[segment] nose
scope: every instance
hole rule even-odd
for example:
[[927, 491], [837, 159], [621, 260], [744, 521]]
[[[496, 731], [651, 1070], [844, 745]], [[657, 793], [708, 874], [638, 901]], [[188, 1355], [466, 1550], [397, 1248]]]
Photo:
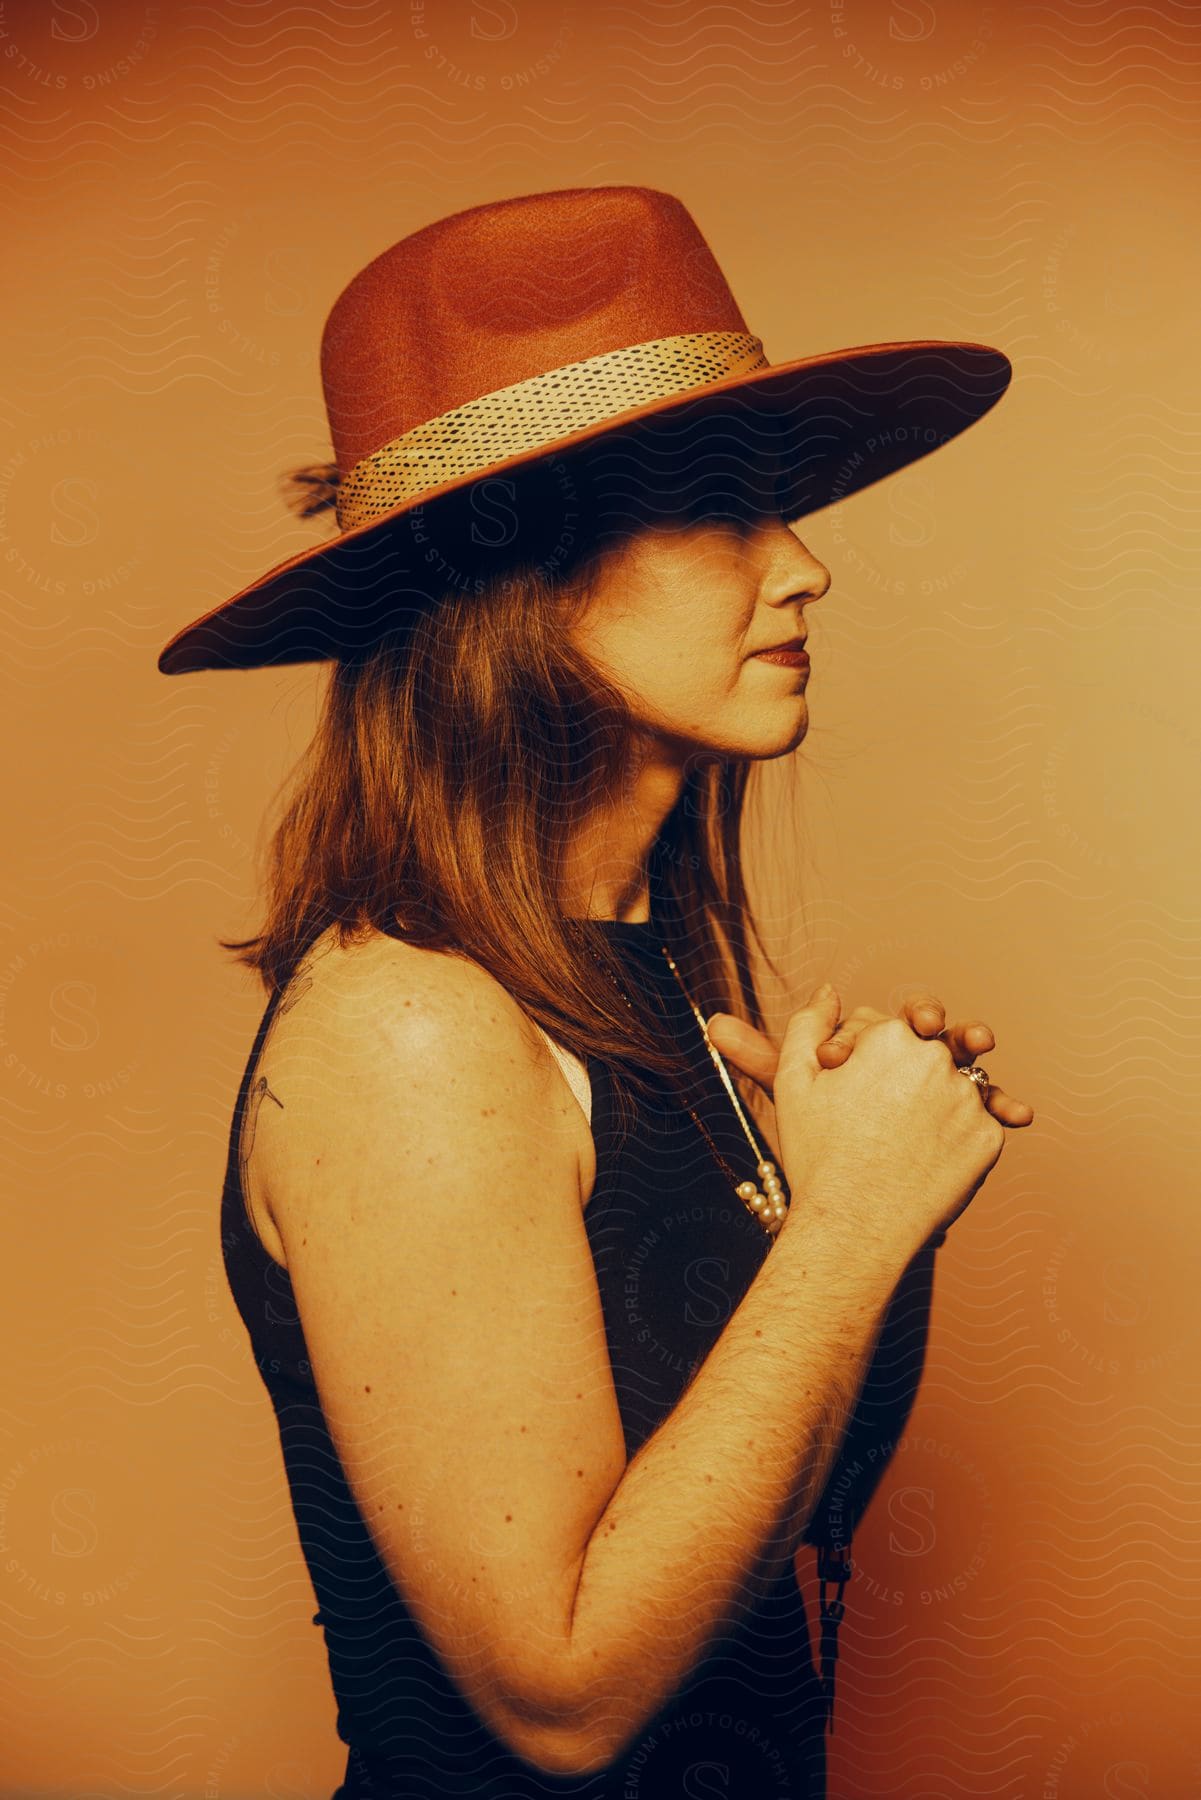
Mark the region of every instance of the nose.
[[832, 579], [830, 569], [820, 561], [786, 521], [777, 521], [772, 534], [771, 556], [764, 580], [765, 597], [769, 604], [777, 606], [820, 599], [829, 589]]

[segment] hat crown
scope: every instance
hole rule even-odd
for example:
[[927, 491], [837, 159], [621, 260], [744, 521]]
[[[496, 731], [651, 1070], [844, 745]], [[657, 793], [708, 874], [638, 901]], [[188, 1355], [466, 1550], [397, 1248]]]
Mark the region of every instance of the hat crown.
[[675, 196], [644, 187], [612, 186], [549, 191], [475, 207], [429, 224], [385, 250], [355, 276], [335, 300], [320, 343], [322, 380], [335, 457], [343, 475], [383, 445], [469, 401], [588, 358], [676, 334], [715, 331], [747, 333], [748, 327], [721, 270], [687, 209]]

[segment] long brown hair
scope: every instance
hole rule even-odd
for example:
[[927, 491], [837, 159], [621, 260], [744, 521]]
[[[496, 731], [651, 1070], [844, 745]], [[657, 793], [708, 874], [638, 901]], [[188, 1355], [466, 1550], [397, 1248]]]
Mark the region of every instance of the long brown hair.
[[[455, 546], [455, 580], [433, 595], [404, 594], [381, 630], [330, 663], [317, 731], [291, 777], [284, 810], [270, 840], [265, 922], [256, 937], [221, 942], [273, 992], [286, 984], [313, 941], [332, 926], [342, 946], [375, 932], [463, 955], [487, 969], [529, 1015], [570, 1051], [610, 1065], [623, 1119], [631, 1089], [649, 1093], [644, 1071], [673, 1082], [684, 1066], [601, 933], [560, 913], [567, 841], [594, 810], [619, 804], [639, 747], [639, 728], [622, 693], [577, 649], [568, 632], [609, 561], [651, 513], [711, 503], [711, 486], [698, 489], [695, 447], [688, 451], [685, 499], [661, 459], [652, 479], [629, 480], [635, 434], [608, 441], [607, 474], [622, 470], [620, 503], [612, 480], [597, 478], [598, 458], [555, 461], [570, 470], [571, 525], [565, 532], [563, 499], [549, 503], [546, 468], [507, 486], [519, 526], [501, 551], [472, 543], [466, 514], [443, 508], [443, 540]], [[748, 901], [740, 844], [744, 803], [755, 764], [700, 751], [649, 853], [650, 908], [702, 1014], [722, 1011], [764, 1025], [747, 952], [750, 933], [774, 974]], [[337, 467], [321, 464], [292, 473], [295, 508], [309, 514], [333, 503]]]

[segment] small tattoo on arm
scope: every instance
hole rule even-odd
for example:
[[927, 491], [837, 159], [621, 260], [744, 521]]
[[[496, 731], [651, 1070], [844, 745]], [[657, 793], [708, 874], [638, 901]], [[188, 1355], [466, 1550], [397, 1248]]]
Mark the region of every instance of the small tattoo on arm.
[[[284, 1108], [283, 1100], [271, 1089], [266, 1074], [257, 1074], [249, 1087], [239, 1141], [238, 1164], [239, 1176], [245, 1196], [247, 1174], [256, 1138], [258, 1117], [263, 1100], [268, 1097], [280, 1110]], [[297, 964], [278, 999], [271, 1021], [259, 1050], [258, 1064], [261, 1068], [279, 1017], [291, 1010], [312, 987], [313, 978], [309, 970], [309, 954], [305, 955]]]
[[286, 1013], [299, 1001], [312, 985], [312, 976], [304, 970], [304, 965], [302, 962], [297, 968], [282, 995], [276, 1011], [276, 1016]]
[[283, 1102], [270, 1088], [266, 1076], [260, 1075], [252, 1083], [242, 1135], [239, 1158], [239, 1171], [244, 1182], [254, 1145], [259, 1110], [264, 1098], [269, 1098], [282, 1110]]

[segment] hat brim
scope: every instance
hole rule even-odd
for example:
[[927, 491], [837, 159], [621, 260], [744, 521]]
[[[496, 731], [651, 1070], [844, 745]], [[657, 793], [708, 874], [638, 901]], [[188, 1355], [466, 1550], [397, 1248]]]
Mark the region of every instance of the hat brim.
[[387, 527], [402, 516], [489, 477], [571, 449], [643, 419], [700, 413], [716, 398], [744, 392], [748, 401], [788, 419], [795, 480], [793, 518], [821, 511], [938, 449], [983, 417], [1005, 393], [1013, 373], [1009, 358], [997, 348], [969, 342], [929, 340], [861, 346], [767, 367], [641, 405], [424, 491], [380, 516], [291, 556], [175, 635], [161, 651], [156, 665], [163, 674], [329, 660], [354, 639], [365, 614], [431, 593], [430, 576], [415, 541], [410, 547]]

